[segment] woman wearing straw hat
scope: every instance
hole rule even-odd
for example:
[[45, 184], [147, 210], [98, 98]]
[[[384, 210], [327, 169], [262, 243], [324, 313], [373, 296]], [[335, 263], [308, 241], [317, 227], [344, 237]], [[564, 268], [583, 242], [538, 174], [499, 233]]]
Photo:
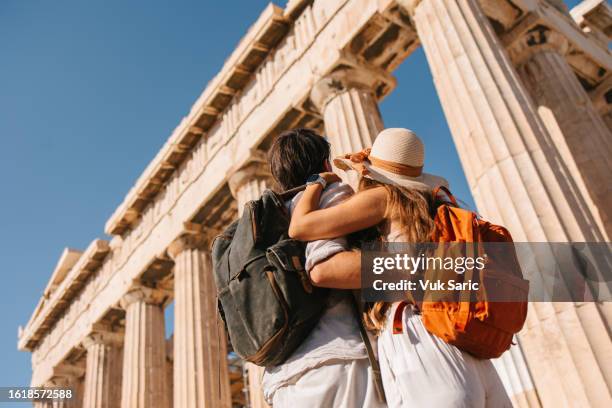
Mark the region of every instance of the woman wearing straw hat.
[[[401, 128], [389, 128], [379, 133], [371, 149], [337, 158], [333, 162], [340, 170], [357, 172], [360, 177], [358, 192], [348, 200], [334, 207], [318, 210], [318, 203], [322, 188], [320, 184], [315, 183], [308, 186], [293, 213], [289, 233], [291, 237], [306, 241], [342, 236], [377, 225], [384, 239], [391, 242], [428, 242], [433, 226], [433, 215], [441, 201], [432, 195], [434, 187], [449, 185], [444, 178], [423, 172], [424, 158], [424, 144], [414, 132]], [[450, 407], [512, 407], [511, 403], [491, 362], [474, 358], [426, 331], [419, 316], [409, 306], [403, 310], [403, 334], [392, 334], [393, 317], [396, 304], [377, 302], [366, 313], [366, 322], [378, 335], [378, 350], [385, 391], [389, 407], [421, 406]], [[332, 173], [319, 175], [329, 181], [335, 179]], [[334, 268], [342, 268], [342, 264], [336, 263]]]

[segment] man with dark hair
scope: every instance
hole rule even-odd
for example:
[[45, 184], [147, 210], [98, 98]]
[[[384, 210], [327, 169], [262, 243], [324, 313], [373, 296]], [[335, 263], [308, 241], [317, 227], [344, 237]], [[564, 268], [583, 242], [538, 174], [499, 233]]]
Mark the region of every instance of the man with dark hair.
[[[359, 327], [353, 311], [349, 290], [331, 289], [327, 309], [314, 329], [288, 360], [278, 366], [266, 368], [263, 379], [264, 397], [276, 407], [382, 407], [387, 406], [378, 400], [365, 347], [359, 333]], [[329, 142], [312, 130], [299, 128], [285, 132], [274, 141], [269, 151], [268, 156], [272, 174], [281, 189], [286, 190], [305, 184], [320, 183], [324, 189], [319, 204], [322, 209], [338, 204], [354, 194], [350, 186], [339, 182], [339, 178], [331, 172]], [[333, 288], [356, 289], [360, 287], [360, 268], [349, 248], [346, 237], [309, 242], [306, 247], [306, 269], [314, 285]], [[332, 267], [323, 267], [327, 262], [331, 265], [341, 261], [345, 255], [348, 262], [355, 263], [355, 268], [339, 268], [352, 271], [350, 275], [336, 276]], [[301, 192], [285, 204], [291, 213], [301, 197]]]
[[330, 145], [326, 140], [311, 129], [299, 128], [282, 133], [273, 143], [268, 153], [268, 159], [273, 177], [284, 191], [305, 184], [306, 180], [309, 176], [332, 170], [329, 165], [330, 151]]

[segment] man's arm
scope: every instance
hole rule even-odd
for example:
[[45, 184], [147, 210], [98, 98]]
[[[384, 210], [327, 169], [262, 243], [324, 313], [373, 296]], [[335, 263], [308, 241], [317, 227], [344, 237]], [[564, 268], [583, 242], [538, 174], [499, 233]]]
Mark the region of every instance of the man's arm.
[[[306, 268], [312, 282], [315, 286], [343, 289], [360, 288], [360, 252], [351, 252], [346, 237], [342, 236], [333, 239], [310, 241], [306, 247]], [[319, 203], [322, 208], [331, 208], [345, 201], [353, 195], [353, 190], [347, 185], [335, 183], [329, 186]]]
[[310, 271], [310, 279], [315, 286], [339, 289], [361, 289], [361, 253], [358, 251], [343, 251], [337, 253], [322, 261], [317, 263]]

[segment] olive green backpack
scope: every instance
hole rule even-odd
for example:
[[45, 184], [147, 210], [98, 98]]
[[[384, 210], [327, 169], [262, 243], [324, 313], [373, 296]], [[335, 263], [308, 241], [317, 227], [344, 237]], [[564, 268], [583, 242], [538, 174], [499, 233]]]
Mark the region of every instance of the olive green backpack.
[[279, 194], [267, 189], [260, 199], [248, 202], [241, 217], [213, 241], [212, 255], [219, 311], [225, 323], [234, 352], [244, 359], [260, 366], [271, 366], [281, 364], [289, 357], [315, 326], [326, 308], [328, 290], [312, 286], [304, 266], [305, 243], [288, 238], [290, 215], [283, 202], [304, 187]]

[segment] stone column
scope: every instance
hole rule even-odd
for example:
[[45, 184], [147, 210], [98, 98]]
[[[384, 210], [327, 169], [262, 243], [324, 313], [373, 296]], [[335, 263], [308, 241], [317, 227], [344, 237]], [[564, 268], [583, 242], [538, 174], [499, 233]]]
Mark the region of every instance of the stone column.
[[[491, 221], [508, 226], [516, 242], [553, 242], [597, 240], [593, 228], [596, 223], [583, 196], [575, 187], [570, 173], [497, 36], [476, 0], [398, 0], [412, 16], [427, 57], [435, 84], [469, 183], [480, 212]], [[580, 310], [571, 304], [532, 303], [526, 326], [520, 335], [521, 347], [539, 397], [544, 406], [596, 406], [609, 399], [609, 392], [601, 368], [611, 365], [607, 353], [594, 353], [594, 347], [585, 334], [585, 330], [599, 331], [602, 327], [602, 319], [591, 319], [584, 327]], [[598, 346], [610, 339], [605, 337]]]
[[[612, 187], [609, 180], [612, 169], [612, 134], [566, 60], [565, 55], [569, 47], [567, 39], [560, 34], [543, 27], [536, 27], [510, 46], [509, 54], [516, 66], [520, 76], [534, 100], [541, 118], [564, 163], [569, 168], [569, 177], [585, 199], [588, 206], [600, 232], [600, 236], [593, 240], [608, 241], [612, 233]], [[603, 379], [608, 387], [612, 384], [612, 345], [608, 339], [608, 330], [605, 320], [610, 318], [610, 308], [592, 303], [576, 304], [577, 330], [570, 342], [576, 342], [575, 351], [582, 353], [580, 344], [586, 342], [592, 350], [593, 357], [598, 361]], [[588, 384], [600, 384], [596, 386], [586, 386], [587, 393], [597, 393], [602, 381], [591, 379], [590, 369], [584, 365], [580, 371], [589, 378]], [[556, 311], [567, 309], [570, 304], [556, 304]]]
[[168, 403], [171, 408], [173, 408], [174, 389], [173, 387], [174, 383], [173, 379], [174, 373], [173, 352], [174, 354], [173, 343], [173, 335], [170, 338], [166, 340], [166, 377], [168, 393]]
[[267, 188], [271, 188], [274, 184], [267, 159], [265, 153], [259, 150], [253, 151], [249, 162], [239, 169], [233, 172], [229, 179], [228, 183], [233, 196], [237, 201], [239, 214], [241, 214], [247, 201], [258, 199]]
[[141, 286], [137, 286], [124, 295], [121, 301], [121, 305], [126, 311], [126, 322], [123, 363], [121, 408], [167, 408], [168, 404], [165, 371], [165, 333], [163, 303], [168, 295], [162, 291]]
[[209, 240], [201, 234], [187, 234], [177, 240], [170, 245], [168, 252], [175, 262], [174, 276], [175, 294], [174, 302], [175, 322], [173, 343], [174, 353], [174, 407], [189, 408], [231, 408], [231, 400], [227, 361], [226, 337], [217, 311], [216, 292], [213, 274]]
[[83, 344], [87, 352], [85, 381], [84, 390], [84, 408], [119, 408], [121, 399], [121, 387], [123, 333], [119, 333], [107, 331], [95, 331], [86, 337]]
[[569, 171], [569, 175], [589, 205], [589, 209], [600, 230], [600, 237], [593, 237], [600, 241], [608, 241], [612, 235], [612, 186], [609, 180], [612, 173], [612, 134], [595, 108], [588, 95], [565, 59], [565, 55], [569, 47], [568, 40], [560, 34], [539, 25], [517, 40], [509, 49], [510, 56], [517, 67], [517, 71], [533, 98], [543, 122]]
[[83, 405], [83, 378], [84, 370], [82, 365], [77, 365], [66, 363], [64, 363], [54, 368], [53, 373], [53, 377], [45, 384], [45, 388], [70, 389], [72, 392], [72, 398], [61, 400], [55, 400], [42, 403], [45, 408], [81, 408]]
[[51, 402], [47, 402], [47, 407], [56, 408], [82, 408], [82, 381], [74, 377], [61, 377], [59, 378], [54, 378], [52, 381], [53, 385], [50, 385], [49, 388], [57, 388], [64, 389], [68, 388], [72, 390], [74, 396], [70, 399], [62, 400], [54, 400]]
[[383, 128], [383, 122], [379, 111], [374, 89], [375, 83], [380, 74], [359, 66], [344, 66], [324, 77], [315, 84], [311, 93], [311, 100], [323, 116], [326, 136], [331, 145], [332, 158], [342, 154], [358, 151], [371, 146], [376, 136]]
[[518, 343], [512, 347], [498, 359], [492, 360], [494, 365], [515, 408], [532, 408], [541, 406], [536, 390], [528, 370], [523, 351]]
[[[271, 186], [273, 182], [265, 156], [262, 152], [256, 151], [249, 162], [241, 168], [236, 170], [230, 177], [228, 182], [233, 196], [237, 199], [239, 215], [241, 215], [244, 208], [245, 203], [251, 200], [258, 199], [265, 189]], [[261, 384], [261, 379], [263, 374], [264, 368], [248, 362], [244, 362], [247, 373], [249, 404], [250, 408], [268, 408], [263, 396]]]

